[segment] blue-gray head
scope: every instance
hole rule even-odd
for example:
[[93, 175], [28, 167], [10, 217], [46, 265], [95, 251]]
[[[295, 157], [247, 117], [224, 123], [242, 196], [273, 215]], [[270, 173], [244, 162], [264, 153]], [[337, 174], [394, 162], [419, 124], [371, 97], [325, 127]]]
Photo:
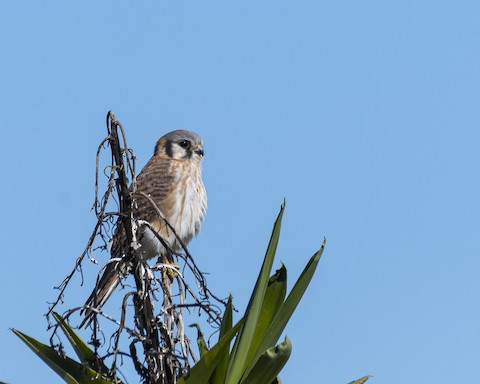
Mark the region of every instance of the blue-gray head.
[[185, 130], [176, 130], [168, 133], [159, 139], [156, 145], [154, 155], [177, 160], [184, 160], [195, 159], [199, 161], [204, 155], [203, 142], [199, 135], [193, 132]]

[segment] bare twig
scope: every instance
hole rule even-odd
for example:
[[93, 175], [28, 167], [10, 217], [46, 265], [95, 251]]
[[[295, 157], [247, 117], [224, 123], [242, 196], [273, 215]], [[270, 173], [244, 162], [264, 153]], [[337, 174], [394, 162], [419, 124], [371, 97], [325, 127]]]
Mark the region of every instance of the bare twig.
[[[121, 261], [131, 266], [129, 270], [133, 277], [135, 284], [123, 297], [119, 320], [94, 306], [86, 306], [70, 309], [65, 312], [64, 317], [67, 321], [73, 313], [87, 309], [93, 313], [93, 320], [91, 342], [98, 357], [98, 361], [103, 361], [107, 358], [112, 359], [112, 367], [108, 375], [118, 382], [117, 373], [119, 362], [118, 356], [131, 358], [133, 364], [142, 381], [149, 384], [175, 384], [188, 370], [192, 361], [197, 361], [189, 339], [185, 333], [185, 315], [192, 308], [196, 308], [207, 316], [207, 321], [216, 327], [221, 323], [221, 311], [218, 305], [226, 305], [226, 300], [221, 300], [208, 289], [204, 275], [200, 270], [185, 245], [150, 196], [136, 190], [136, 174], [134, 153], [127, 145], [125, 130], [111, 111], [107, 116], [107, 137], [101, 141], [96, 151], [95, 200], [93, 206], [97, 221], [83, 253], [77, 258], [73, 269], [57, 288], [60, 292], [54, 302], [50, 304], [46, 317], [49, 321], [49, 327], [53, 329], [51, 344], [56, 346], [58, 351], [64, 351], [58, 337], [58, 324], [50, 324], [50, 317], [56, 307], [63, 303], [65, 292], [76, 273], [80, 273], [82, 286], [83, 276], [82, 264], [86, 256], [94, 263], [98, 263], [93, 254], [98, 251], [107, 251], [112, 234], [120, 228], [124, 233], [128, 246]], [[136, 230], [141, 226], [146, 226], [151, 230], [170, 254], [184, 261], [182, 273], [160, 259], [158, 263], [151, 267], [147, 263], [136, 256], [137, 243]], [[139, 196], [145, 198], [175, 236], [181, 248], [177, 253], [170, 249], [169, 244], [145, 221], [136, 219], [133, 208], [136, 200]], [[105, 345], [105, 338], [100, 327], [100, 321], [103, 317], [117, 325], [117, 329], [110, 337], [110, 345], [104, 355], [100, 356], [100, 348]], [[101, 153], [109, 147], [111, 151], [111, 163], [102, 170], [107, 179], [107, 183], [104, 193], [100, 192]], [[123, 331], [131, 338], [127, 352], [123, 351], [121, 342]], [[133, 323], [128, 317], [127, 306], [133, 303]], [[118, 211], [107, 211], [113, 198]], [[187, 274], [193, 278], [194, 288], [187, 283]], [[137, 345], [142, 345], [143, 357], [138, 356]], [[156, 293], [162, 301], [156, 310]]]

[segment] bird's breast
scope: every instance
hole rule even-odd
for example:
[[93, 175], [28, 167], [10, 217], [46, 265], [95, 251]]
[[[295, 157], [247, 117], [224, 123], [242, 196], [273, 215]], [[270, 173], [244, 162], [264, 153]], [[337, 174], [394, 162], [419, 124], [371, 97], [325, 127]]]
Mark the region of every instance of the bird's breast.
[[178, 235], [184, 242], [188, 243], [192, 237], [198, 233], [207, 209], [207, 198], [205, 188], [202, 181], [201, 169], [199, 165], [191, 162], [182, 162], [176, 166], [176, 176], [172, 192], [172, 206], [167, 218], [170, 223], [175, 229]]
[[[181, 247], [177, 237], [178, 236], [184, 244], [188, 244], [191, 239], [199, 232], [207, 207], [207, 198], [205, 188], [202, 181], [200, 166], [189, 162], [180, 162], [172, 164], [170, 172], [172, 183], [168, 193], [165, 199], [160, 205], [162, 213], [169, 224], [174, 228], [175, 232], [170, 229], [168, 225], [162, 220], [155, 221], [152, 225], [160, 236], [166, 241], [171, 249], [175, 251]], [[146, 259], [165, 253], [165, 248], [156, 235], [146, 228], [140, 241], [142, 245], [141, 249], [142, 257]]]

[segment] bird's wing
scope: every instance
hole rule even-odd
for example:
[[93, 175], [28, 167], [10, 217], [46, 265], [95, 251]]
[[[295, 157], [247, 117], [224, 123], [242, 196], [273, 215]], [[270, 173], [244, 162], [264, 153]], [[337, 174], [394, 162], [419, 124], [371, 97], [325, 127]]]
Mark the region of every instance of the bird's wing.
[[[170, 193], [174, 179], [172, 172], [172, 165], [169, 160], [156, 157], [152, 157], [137, 177], [136, 184], [135, 204], [133, 208], [134, 217], [139, 220], [144, 220], [149, 222], [153, 226], [160, 221], [158, 213], [149, 200], [139, 193], [147, 194], [155, 203], [161, 212], [164, 208], [164, 203]], [[84, 308], [80, 313], [86, 312], [85, 317], [80, 326], [89, 325], [95, 312], [91, 308], [99, 309], [106, 302], [117, 286], [128, 273], [130, 267], [126, 261], [121, 259], [128, 245], [126, 236], [121, 219], [119, 218], [115, 231], [111, 251], [112, 258], [106, 266], [104, 271], [95, 288], [86, 303]]]
[[[156, 209], [152, 205], [151, 201], [141, 194], [149, 196], [159, 210], [165, 215], [165, 202], [170, 194], [175, 181], [175, 177], [172, 171], [172, 162], [168, 159], [153, 156], [136, 178], [136, 193], [134, 196], [135, 201], [133, 209], [134, 218], [138, 220], [145, 220], [155, 227], [161, 220]], [[117, 220], [117, 227], [114, 234], [111, 252], [112, 257], [121, 257], [124, 252], [126, 247], [128, 246], [125, 233], [121, 220]]]
[[153, 221], [158, 220], [158, 215], [156, 211], [149, 200], [139, 194], [141, 193], [148, 195], [155, 203], [158, 208], [163, 212], [165, 208], [164, 204], [170, 193], [175, 182], [175, 176], [173, 170], [172, 160], [154, 157], [147, 164], [139, 174], [136, 181], [137, 185], [136, 204], [133, 211], [135, 218], [140, 220]]

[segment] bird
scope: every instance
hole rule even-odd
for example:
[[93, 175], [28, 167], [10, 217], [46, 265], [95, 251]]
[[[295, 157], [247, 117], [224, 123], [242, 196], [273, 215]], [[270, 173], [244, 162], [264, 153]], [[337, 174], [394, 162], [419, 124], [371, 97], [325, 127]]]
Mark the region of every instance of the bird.
[[[198, 134], [185, 130], [175, 130], [164, 135], [156, 143], [153, 155], [136, 178], [136, 185], [132, 213], [138, 224], [136, 231], [137, 242], [141, 245], [134, 254], [142, 261], [146, 261], [156, 256], [166, 259], [171, 257], [170, 253], [181, 248], [182, 244], [187, 245], [193, 237], [199, 233], [207, 208], [207, 195], [202, 179], [202, 162], [204, 155], [203, 141]], [[104, 268], [104, 271], [91, 294], [82, 308], [81, 314], [86, 313], [79, 327], [88, 326], [93, 319], [93, 314], [100, 310], [119, 284], [130, 272], [130, 263], [124, 259], [129, 246], [121, 218], [118, 218], [111, 243], [111, 258]]]

